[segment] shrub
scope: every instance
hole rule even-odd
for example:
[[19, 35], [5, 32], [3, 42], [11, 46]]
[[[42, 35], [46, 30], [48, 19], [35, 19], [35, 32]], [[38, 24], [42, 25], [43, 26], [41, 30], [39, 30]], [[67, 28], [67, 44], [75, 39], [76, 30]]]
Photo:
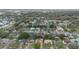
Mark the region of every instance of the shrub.
[[35, 42], [33, 47], [36, 49], [40, 49], [41, 45], [40, 46], [40, 42], [36, 42], [36, 44]]

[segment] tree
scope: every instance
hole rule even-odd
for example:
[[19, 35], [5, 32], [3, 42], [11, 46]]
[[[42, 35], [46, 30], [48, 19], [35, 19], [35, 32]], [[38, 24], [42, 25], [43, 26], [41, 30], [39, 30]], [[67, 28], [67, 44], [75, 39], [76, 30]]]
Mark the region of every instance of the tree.
[[65, 48], [63, 42], [65, 39], [64, 37], [67, 37], [63, 34], [60, 34], [58, 37], [59, 40], [56, 41], [56, 46], [58, 49], [61, 48]]
[[24, 44], [21, 46], [24, 48], [27, 41], [30, 37], [31, 36], [27, 33], [26, 32], [22, 32], [18, 37], [18, 40], [22, 40], [20, 41]]
[[2, 29], [0, 29], [0, 37], [3, 38], [7, 38], [9, 36], [9, 32], [5, 31]]
[[45, 34], [43, 40], [43, 47], [44, 45], [44, 41], [49, 38], [49, 35]]
[[9, 34], [8, 38], [12, 40], [13, 38], [14, 40], [14, 36]]
[[75, 28], [71, 28], [71, 32], [76, 32], [76, 29]]
[[28, 39], [30, 37], [28, 33], [24, 32], [23, 32], [19, 35], [18, 39]]
[[[48, 39], [48, 40], [52, 40], [53, 42], [54, 38], [52, 35], [46, 34], [45, 33], [43, 40], [43, 48], [45, 46], [44, 41]], [[50, 49], [51, 43], [50, 43], [46, 45], [49, 46]]]
[[37, 39], [41, 39], [43, 37], [39, 34], [34, 34], [35, 40]]
[[58, 37], [62, 40], [64, 40], [65, 35], [64, 34], [60, 34]]
[[65, 48], [64, 44], [62, 43], [64, 42], [58, 42], [56, 45], [57, 48], [60, 49]]

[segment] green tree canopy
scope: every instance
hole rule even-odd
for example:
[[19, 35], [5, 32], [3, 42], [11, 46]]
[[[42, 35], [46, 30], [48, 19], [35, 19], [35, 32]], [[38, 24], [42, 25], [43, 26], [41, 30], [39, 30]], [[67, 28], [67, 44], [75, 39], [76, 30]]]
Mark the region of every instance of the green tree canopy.
[[7, 38], [9, 36], [9, 32], [5, 31], [2, 29], [0, 29], [0, 37], [3, 38]]
[[30, 36], [28, 33], [24, 32], [22, 32], [18, 37], [18, 39], [28, 39]]

